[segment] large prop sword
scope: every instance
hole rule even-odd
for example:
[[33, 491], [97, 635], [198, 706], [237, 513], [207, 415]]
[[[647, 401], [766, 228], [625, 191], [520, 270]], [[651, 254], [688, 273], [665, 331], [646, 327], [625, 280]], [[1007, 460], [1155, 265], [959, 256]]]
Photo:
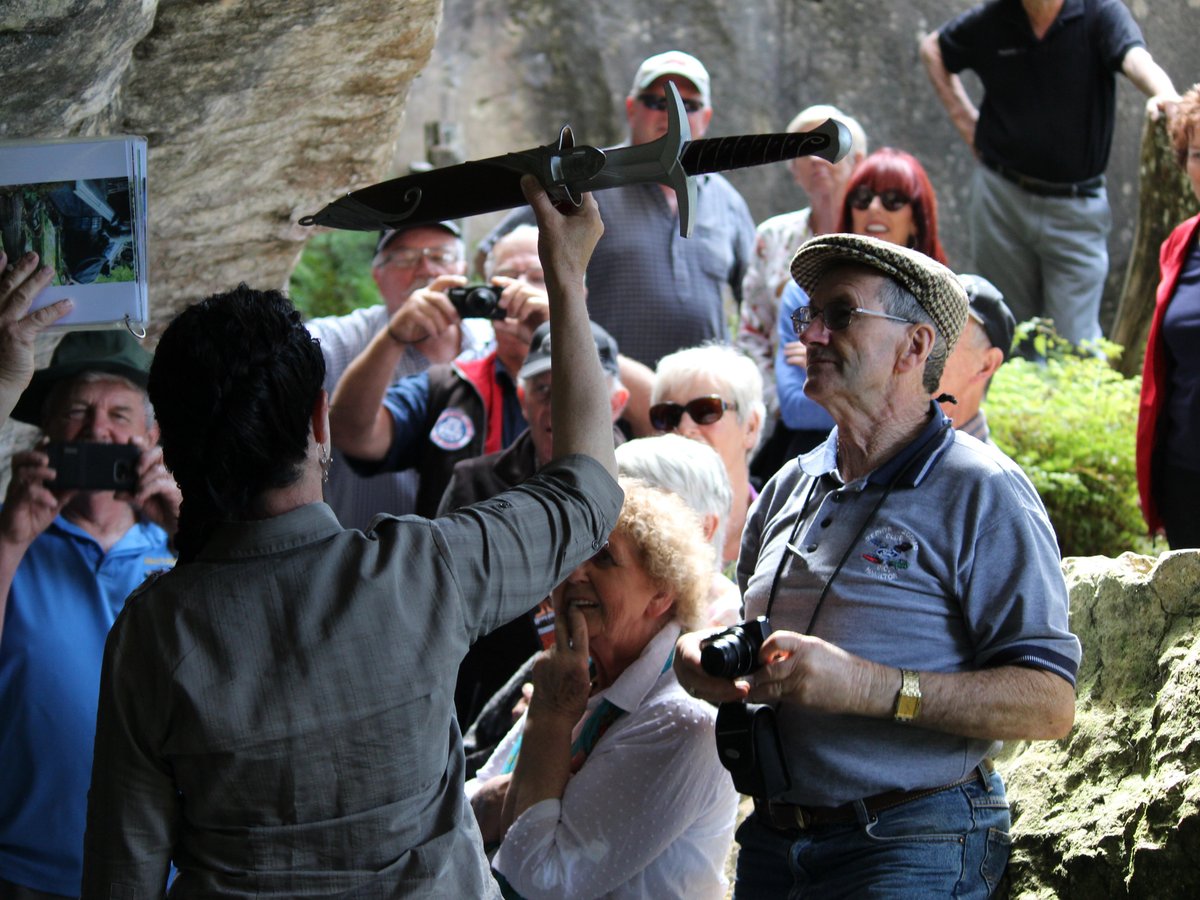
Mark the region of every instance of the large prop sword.
[[673, 188], [677, 194], [681, 236], [690, 236], [697, 193], [693, 176], [781, 161], [812, 154], [837, 163], [851, 148], [851, 137], [845, 125], [831, 118], [809, 132], [749, 135], [693, 140], [678, 90], [668, 82], [668, 127], [666, 135], [650, 143], [601, 150], [587, 145], [576, 146], [570, 125], [562, 128], [557, 142], [527, 150], [401, 177], [357, 190], [331, 203], [313, 215], [302, 218], [300, 224], [355, 230], [372, 230], [423, 225], [525, 205], [519, 182], [524, 173], [535, 176], [555, 203], [580, 205], [582, 193], [641, 183], [659, 183]]

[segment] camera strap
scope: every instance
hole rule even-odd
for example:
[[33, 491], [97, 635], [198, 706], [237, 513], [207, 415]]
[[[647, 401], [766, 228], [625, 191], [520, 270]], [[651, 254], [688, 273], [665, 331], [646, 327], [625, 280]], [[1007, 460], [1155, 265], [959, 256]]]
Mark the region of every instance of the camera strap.
[[[925, 455], [919, 449], [898, 473], [892, 478], [851, 541], [847, 543], [845, 551], [823, 588], [805, 629], [800, 633], [810, 635], [834, 580], [838, 576], [865, 532], [875, 519], [880, 509], [896, 485], [906, 479], [918, 464], [923, 464]], [[820, 481], [826, 475], [822, 474], [813, 478], [804, 502], [788, 537], [773, 579], [765, 615], [770, 618], [783, 573], [800, 531], [808, 517], [808, 509]], [[931, 441], [939, 440], [952, 423], [947, 419], [933, 436], [922, 443], [922, 448]]]

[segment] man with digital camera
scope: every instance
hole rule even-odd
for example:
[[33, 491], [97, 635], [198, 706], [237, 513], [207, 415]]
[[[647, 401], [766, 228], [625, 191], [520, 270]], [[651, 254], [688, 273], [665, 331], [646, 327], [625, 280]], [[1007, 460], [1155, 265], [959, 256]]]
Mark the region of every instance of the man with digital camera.
[[[861, 235], [825, 235], [804, 243], [791, 264], [792, 275], [813, 301], [795, 314], [794, 324], [809, 353], [806, 392], [829, 411], [837, 425], [825, 443], [785, 466], [762, 491], [745, 529], [737, 573], [747, 618], [765, 616], [774, 630], [748, 628], [747, 666], [713, 675], [701, 665], [705, 634], [681, 637], [674, 663], [681, 684], [697, 696], [726, 705], [718, 718], [718, 747], [737, 784], [753, 785], [755, 809], [738, 831], [737, 894], [743, 898], [784, 896], [796, 889], [822, 897], [988, 896], [1007, 865], [1009, 814], [1002, 781], [990, 763], [1002, 739], [1060, 739], [1072, 727], [1079, 642], [1068, 630], [1067, 597], [1054, 532], [1036, 491], [1016, 465], [995, 448], [958, 435], [933, 399], [944, 364], [967, 319], [967, 294], [951, 271], [915, 251]], [[722, 729], [730, 714], [740, 730]]]
[[[402, 332], [410, 321], [426, 318], [429, 306], [440, 307], [448, 300], [448, 292], [464, 286], [466, 268], [461, 230], [453, 221], [386, 230], [379, 237], [370, 270], [383, 302], [342, 315], [315, 318], [305, 323], [311, 334], [319, 340], [326, 365], [325, 389], [331, 397], [351, 363], [363, 356], [359, 375], [388, 386], [437, 364], [446, 364], [458, 358], [469, 360], [484, 356], [493, 334], [489, 323], [482, 320], [447, 316], [440, 330], [419, 344], [401, 345], [388, 336]], [[331, 453], [330, 475], [325, 487], [325, 498], [345, 527], [364, 529], [380, 511], [398, 515], [413, 512], [417, 489], [417, 473], [410, 471], [384, 473], [363, 478], [350, 469], [339, 451]]]
[[151, 356], [125, 331], [68, 333], [56, 350], [48, 368], [37, 371], [12, 412], [14, 419], [40, 425], [47, 439], [30, 451], [14, 455], [12, 478], [0, 516], [0, 750], [6, 773], [0, 780], [0, 896], [78, 896], [82, 869], [82, 846], [104, 641], [126, 598], [150, 574], [175, 564], [168, 538], [177, 524], [181, 492], [163, 465], [153, 413], [145, 390]]
[[414, 512], [433, 518], [456, 462], [507, 448], [526, 427], [516, 390], [516, 375], [525, 359], [534, 329], [548, 318], [549, 309], [538, 251], [537, 227], [529, 226], [512, 231], [494, 246], [485, 267], [488, 285], [494, 288], [494, 304], [481, 303], [477, 290], [473, 312], [489, 317], [495, 332], [496, 348], [482, 359], [445, 362], [392, 384], [388, 362], [434, 341], [462, 317], [449, 293], [450, 283], [434, 282], [418, 303], [401, 310], [346, 370], [332, 396], [331, 421], [333, 442], [359, 476], [414, 470], [420, 475]]

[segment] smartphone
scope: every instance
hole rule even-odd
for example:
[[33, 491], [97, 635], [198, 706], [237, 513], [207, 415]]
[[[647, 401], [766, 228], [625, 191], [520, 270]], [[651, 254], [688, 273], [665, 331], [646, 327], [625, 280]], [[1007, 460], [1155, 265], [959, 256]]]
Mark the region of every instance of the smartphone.
[[49, 457], [49, 465], [56, 470], [56, 480], [47, 483], [48, 487], [59, 490], [74, 489], [105, 491], [133, 491], [137, 485], [140, 450], [136, 445], [81, 442], [52, 442], [44, 449]]

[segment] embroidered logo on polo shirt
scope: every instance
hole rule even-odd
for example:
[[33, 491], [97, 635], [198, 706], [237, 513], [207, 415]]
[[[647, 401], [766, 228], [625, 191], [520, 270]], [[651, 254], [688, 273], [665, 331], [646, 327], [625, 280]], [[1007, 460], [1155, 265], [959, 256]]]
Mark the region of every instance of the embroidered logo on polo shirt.
[[882, 580], [893, 581], [899, 577], [899, 573], [908, 569], [915, 564], [917, 545], [915, 536], [907, 530], [890, 526], [884, 526], [869, 533], [865, 539], [870, 548], [860, 556], [869, 564], [867, 568], [868, 573]]
[[475, 426], [470, 417], [460, 409], [450, 408], [443, 411], [439, 416], [430, 432], [430, 440], [442, 450], [451, 451], [462, 449], [471, 441], [475, 434]]

